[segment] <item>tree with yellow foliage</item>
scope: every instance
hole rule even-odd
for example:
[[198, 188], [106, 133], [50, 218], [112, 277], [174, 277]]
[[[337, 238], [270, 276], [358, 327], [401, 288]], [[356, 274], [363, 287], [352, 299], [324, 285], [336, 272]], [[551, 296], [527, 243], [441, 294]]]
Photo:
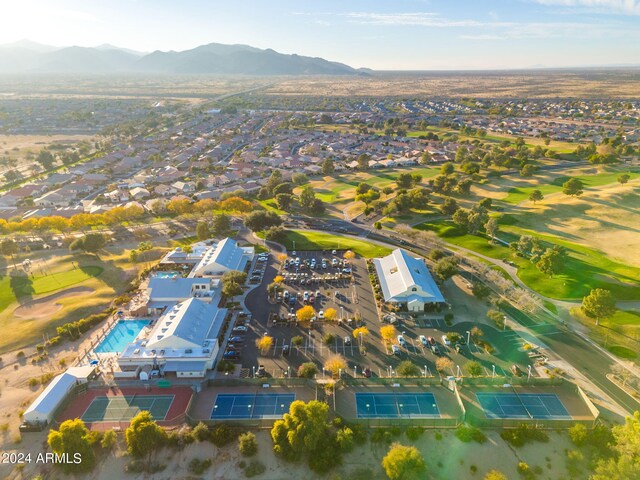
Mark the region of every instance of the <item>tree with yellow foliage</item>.
[[335, 321], [337, 317], [337, 313], [336, 309], [332, 308], [329, 308], [325, 310], [324, 316], [326, 321]]
[[382, 338], [385, 343], [390, 343], [394, 341], [397, 335], [397, 331], [395, 327], [392, 325], [385, 325], [380, 328], [380, 334]]
[[284, 277], [280, 275], [278, 275], [274, 278], [273, 282], [278, 284], [282, 284], [280, 283], [284, 282]]
[[354, 329], [352, 333], [354, 338], [358, 339], [362, 339], [364, 342], [364, 338], [368, 335], [369, 335], [369, 331], [367, 327], [363, 326], [355, 329]]
[[352, 260], [354, 259], [356, 255], [353, 251], [349, 250], [344, 253], [344, 258], [348, 260]]
[[307, 322], [312, 321], [310, 320], [316, 316], [316, 314], [315, 309], [309, 305], [303, 307], [296, 311], [296, 318], [301, 322]]
[[334, 376], [338, 376], [341, 370], [344, 371], [346, 370], [348, 365], [346, 360], [341, 355], [335, 354], [332, 355], [325, 361], [324, 366], [325, 370], [331, 372]]
[[271, 336], [265, 335], [263, 337], [256, 339], [256, 345], [260, 350], [262, 354], [263, 354], [271, 348], [273, 344], [273, 339]]

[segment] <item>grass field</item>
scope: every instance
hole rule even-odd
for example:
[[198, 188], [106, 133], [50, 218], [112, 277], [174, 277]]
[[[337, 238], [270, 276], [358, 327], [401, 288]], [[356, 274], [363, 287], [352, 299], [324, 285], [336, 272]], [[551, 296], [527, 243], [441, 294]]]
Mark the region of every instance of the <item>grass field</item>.
[[325, 233], [300, 230], [290, 230], [287, 234], [287, 238], [283, 243], [289, 251], [294, 250], [318, 250], [347, 249], [352, 250], [359, 255], [368, 258], [378, 257], [388, 255], [391, 251], [391, 249], [361, 240], [343, 236], [329, 234]]
[[[123, 293], [133, 275], [147, 264], [132, 265], [129, 261], [129, 254], [127, 250], [120, 249], [105, 252], [98, 258], [92, 255], [50, 254], [42, 251], [44, 264], [36, 260], [32, 253], [33, 265], [31, 271], [35, 277], [27, 279], [6, 275], [0, 278], [0, 327], [4, 333], [0, 338], [0, 352], [28, 345], [42, 338], [43, 333], [55, 336], [55, 327], [67, 322], [74, 321], [101, 310], [110, 304], [115, 296]], [[58, 293], [63, 293], [70, 288], [76, 288], [81, 286], [87, 289], [87, 294], [57, 298], [51, 302], [61, 305], [49, 315], [35, 318], [21, 317], [14, 313], [19, 305]], [[72, 261], [76, 266], [75, 270]]]
[[[439, 135], [457, 135], [460, 140], [479, 140], [490, 143], [500, 143], [505, 141], [509, 141], [513, 145], [517, 137], [513, 135], [498, 133], [490, 133], [484, 136], [475, 135], [473, 136], [461, 134], [458, 130], [450, 129], [442, 127], [431, 126], [425, 131], [415, 131], [408, 133], [408, 137], [419, 137], [431, 133], [435, 133]], [[574, 151], [578, 144], [569, 142], [552, 140], [549, 145], [545, 145], [544, 139], [535, 137], [523, 137], [526, 146], [532, 148], [540, 146], [546, 149], [550, 149], [558, 153], [570, 153]]]
[[449, 243], [463, 247], [495, 259], [508, 259], [514, 262], [518, 268], [518, 277], [528, 286], [539, 293], [550, 298], [569, 300], [579, 300], [593, 288], [605, 288], [611, 290], [618, 300], [633, 300], [640, 297], [640, 269], [616, 262], [596, 250], [548, 235], [541, 235], [536, 232], [528, 231], [516, 232], [513, 226], [509, 232], [500, 233], [500, 238], [510, 242], [518, 238], [518, 233], [536, 235], [545, 241], [565, 247], [568, 253], [564, 273], [550, 278], [539, 271], [529, 260], [516, 256], [508, 247], [490, 244], [486, 238], [461, 233], [451, 222], [442, 220], [424, 223], [415, 228], [433, 231], [441, 238]]
[[[501, 200], [510, 204], [517, 204], [528, 199], [529, 195], [536, 189], [540, 190], [545, 196], [562, 191], [562, 186], [571, 176], [561, 176], [554, 179], [551, 183], [526, 187], [521, 187], [511, 188], [507, 196]], [[586, 188], [592, 188], [617, 183], [617, 179], [622, 173], [626, 173], [630, 175], [632, 180], [640, 177], [640, 172], [636, 171], [629, 171], [606, 169], [609, 171], [593, 175], [579, 175], [575, 177], [582, 181]]]

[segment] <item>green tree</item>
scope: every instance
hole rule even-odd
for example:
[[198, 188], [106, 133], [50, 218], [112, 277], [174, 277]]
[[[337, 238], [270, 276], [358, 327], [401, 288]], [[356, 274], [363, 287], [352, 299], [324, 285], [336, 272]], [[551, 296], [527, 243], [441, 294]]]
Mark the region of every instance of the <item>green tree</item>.
[[640, 478], [640, 412], [636, 411], [632, 417], [627, 417], [624, 425], [617, 425], [612, 428], [613, 438], [612, 447], [616, 455], [612, 458], [600, 460], [596, 468], [595, 473], [590, 480], [628, 480]]
[[106, 242], [106, 238], [104, 235], [97, 233], [91, 233], [77, 239], [70, 244], [70, 249], [73, 251], [81, 250], [88, 253], [92, 253], [96, 254], [105, 246]]
[[289, 210], [293, 202], [293, 195], [286, 193], [280, 193], [275, 196], [276, 203], [279, 209], [287, 211]]
[[357, 158], [357, 164], [359, 169], [362, 170], [368, 170], [369, 166], [370, 156], [366, 154], [362, 153], [364, 154], [360, 154]]
[[521, 169], [519, 174], [523, 177], [529, 177], [533, 176], [536, 171], [536, 169], [535, 165], [531, 164], [525, 164]]
[[540, 201], [544, 199], [544, 197], [541, 191], [542, 190], [537, 189], [533, 190], [529, 196], [529, 200], [533, 202], [534, 204], [538, 201]]
[[[84, 472], [89, 471], [95, 466], [95, 456], [92, 446], [93, 440], [90, 432], [81, 419], [65, 420], [60, 426], [59, 430], [51, 430], [48, 435], [47, 441], [49, 446], [53, 452], [59, 455], [67, 455], [72, 461], [59, 464], [62, 470], [66, 473]], [[81, 460], [79, 463], [74, 463], [75, 455], [79, 455]]]
[[440, 171], [442, 175], [448, 175], [452, 174], [455, 170], [455, 165], [451, 162], [447, 162], [443, 164], [442, 163]]
[[487, 234], [490, 238], [492, 242], [494, 241], [496, 236], [498, 232], [499, 226], [497, 218], [493, 217], [492, 217], [485, 223], [484, 227]]
[[205, 222], [198, 222], [196, 228], [196, 235], [197, 239], [202, 241], [205, 240], [209, 239], [211, 237], [211, 233], [208, 224]]
[[427, 164], [431, 163], [432, 159], [432, 154], [427, 150], [425, 150], [422, 154], [420, 158], [420, 162], [423, 164]]
[[308, 210], [312, 208], [316, 199], [315, 192], [311, 185], [307, 185], [302, 188], [298, 199], [300, 206], [303, 210]]
[[220, 214], [213, 216], [210, 227], [211, 236], [221, 238], [229, 236], [231, 232], [231, 216], [224, 214]]
[[426, 464], [421, 454], [417, 448], [412, 446], [404, 446], [398, 443], [393, 443], [388, 452], [382, 461], [382, 465], [389, 480], [420, 480], [426, 477]]
[[13, 257], [18, 253], [19, 249], [18, 244], [14, 240], [9, 238], [4, 238], [0, 244], [0, 253], [4, 256], [15, 258]]
[[582, 311], [588, 316], [596, 319], [596, 325], [598, 325], [600, 320], [605, 319], [612, 316], [616, 311], [615, 300], [610, 290], [597, 288], [591, 290], [589, 294], [583, 298], [582, 307]]
[[322, 173], [325, 175], [329, 175], [333, 174], [335, 170], [334, 162], [331, 158], [327, 158], [321, 163]]
[[288, 461], [294, 461], [302, 459], [306, 459], [310, 468], [318, 472], [324, 472], [340, 461], [340, 452], [337, 445], [335, 434], [329, 423], [329, 405], [323, 402], [313, 400], [306, 403], [298, 400], [291, 403], [288, 413], [285, 413], [282, 419], [275, 422], [271, 431], [271, 437], [273, 441], [275, 454]]
[[480, 363], [476, 361], [468, 361], [464, 366], [466, 372], [471, 376], [478, 376], [482, 375], [483, 371], [483, 369]]
[[563, 271], [565, 264], [565, 259], [566, 255], [563, 248], [555, 246], [551, 248], [548, 248], [540, 258], [536, 264], [536, 267], [543, 273], [551, 277]]
[[255, 434], [251, 432], [247, 432], [238, 436], [238, 447], [240, 452], [243, 456], [248, 457], [252, 456], [256, 454], [258, 450], [258, 445]]
[[618, 176], [617, 181], [622, 185], [627, 184], [631, 177], [629, 174], [620, 174], [622, 175]]
[[442, 282], [443, 282], [454, 275], [458, 273], [459, 268], [458, 266], [458, 262], [453, 256], [449, 256], [440, 259], [436, 263], [434, 267], [434, 272], [437, 278]]
[[306, 378], [310, 379], [314, 378], [317, 373], [318, 373], [318, 369], [317, 365], [313, 362], [306, 362], [301, 364], [298, 368], [298, 376], [302, 378]]
[[583, 192], [584, 187], [583, 183], [580, 179], [576, 178], [572, 178], [568, 180], [563, 184], [563, 193], [567, 195], [574, 196], [580, 196]]
[[41, 150], [36, 158], [36, 162], [37, 162], [46, 170], [51, 169], [55, 160], [53, 156], [50, 151], [46, 150]]
[[157, 451], [165, 444], [167, 437], [166, 433], [153, 419], [149, 411], [144, 410], [139, 413], [131, 420], [130, 425], [125, 432], [125, 438], [129, 454], [137, 458], [142, 458], [146, 457], [148, 466], [150, 464], [153, 452]]
[[445, 198], [443, 203], [441, 207], [441, 213], [445, 215], [451, 215], [455, 213], [458, 209], [459, 208], [456, 200], [452, 198], [448, 197], [446, 198]]
[[420, 368], [409, 360], [401, 361], [396, 370], [397, 374], [402, 377], [417, 377], [421, 376], [421, 372]]
[[244, 225], [251, 230], [255, 232], [265, 230], [271, 227], [282, 225], [282, 219], [275, 212], [259, 210], [260, 211], [255, 211], [248, 214], [244, 221]]
[[291, 178], [294, 185], [299, 186], [301, 186], [309, 182], [309, 178], [306, 174], [302, 173], [294, 173]]
[[452, 221], [458, 228], [462, 233], [467, 233], [469, 226], [470, 215], [469, 211], [463, 208], [459, 208], [452, 216]]
[[272, 195], [275, 197], [279, 194], [292, 194], [294, 186], [293, 183], [289, 182], [283, 182], [275, 187], [272, 191]]

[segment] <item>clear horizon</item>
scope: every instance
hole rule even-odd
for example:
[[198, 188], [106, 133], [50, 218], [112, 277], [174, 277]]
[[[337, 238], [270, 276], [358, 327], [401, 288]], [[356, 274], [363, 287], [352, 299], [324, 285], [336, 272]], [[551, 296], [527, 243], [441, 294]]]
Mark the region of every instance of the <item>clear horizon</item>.
[[187, 0], [178, 5], [168, 0], [117, 0], [104, 4], [95, 1], [59, 0], [54, 8], [45, 0], [27, 0], [2, 6], [6, 25], [0, 33], [0, 45], [25, 39], [56, 47], [74, 46], [93, 47], [105, 44], [145, 52], [160, 50], [185, 50], [208, 43], [245, 44], [260, 48], [271, 48], [281, 53], [307, 55], [344, 63], [356, 68], [364, 67], [380, 70], [480, 70], [640, 65], [640, 0], [499, 0], [446, 2], [441, 0], [404, 0], [393, 2], [378, 0], [325, 1], [320, 4], [290, 0], [261, 1], [249, 0], [243, 2]]

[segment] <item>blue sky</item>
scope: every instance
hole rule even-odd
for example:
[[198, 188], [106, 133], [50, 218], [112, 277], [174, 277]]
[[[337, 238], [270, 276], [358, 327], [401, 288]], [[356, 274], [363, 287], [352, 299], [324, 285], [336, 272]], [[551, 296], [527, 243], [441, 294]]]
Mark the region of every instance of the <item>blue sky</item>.
[[2, 2], [3, 27], [0, 31], [0, 44], [25, 39], [58, 46], [78, 45], [91, 46], [107, 43], [143, 51], [164, 50], [182, 50], [208, 43], [242, 43], [283, 52], [322, 57], [355, 66], [379, 69], [486, 69], [627, 64], [640, 64], [640, 0], [208, 0], [15, 0]]

